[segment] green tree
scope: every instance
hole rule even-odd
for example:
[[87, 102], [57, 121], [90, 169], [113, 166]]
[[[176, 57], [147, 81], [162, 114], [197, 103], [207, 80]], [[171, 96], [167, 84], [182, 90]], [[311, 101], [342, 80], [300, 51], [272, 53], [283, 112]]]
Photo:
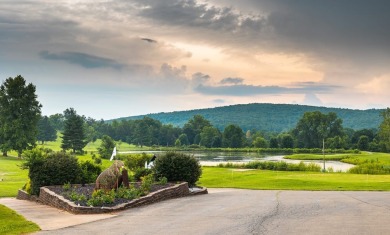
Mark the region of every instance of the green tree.
[[85, 124], [84, 127], [86, 139], [87, 143], [92, 142], [92, 143], [96, 141], [98, 138], [98, 134], [94, 127], [90, 125]]
[[99, 155], [103, 158], [109, 159], [112, 154], [113, 150], [115, 146], [115, 141], [110, 137], [106, 135], [103, 135], [101, 141], [102, 139], [102, 141], [99, 148], [98, 146], [98, 151]]
[[376, 135], [376, 130], [372, 129], [362, 129], [354, 132], [352, 137], [351, 138], [351, 143], [353, 144], [357, 144], [361, 136], [367, 136], [369, 138], [369, 142], [372, 142]]
[[50, 115], [49, 118], [50, 123], [56, 130], [61, 131], [63, 130], [65, 118], [63, 114], [52, 114], [54, 115]]
[[225, 147], [236, 148], [240, 148], [244, 146], [245, 140], [245, 135], [243, 131], [240, 127], [236, 125], [230, 124], [225, 128], [223, 133], [222, 136], [222, 146]]
[[42, 116], [44, 117], [41, 117], [38, 123], [38, 133], [37, 140], [42, 142], [43, 145], [45, 141], [55, 141], [57, 137], [57, 133], [55, 129], [50, 123], [49, 118], [46, 116]]
[[328, 138], [325, 144], [327, 148], [334, 149], [342, 149], [346, 147], [346, 141], [347, 137], [344, 137], [336, 136], [332, 138]]
[[256, 138], [253, 142], [253, 146], [257, 148], [267, 148], [267, 142], [265, 138], [261, 137], [256, 137]]
[[280, 147], [283, 148], [294, 148], [294, 141], [293, 137], [289, 134], [283, 134], [278, 138], [282, 139], [280, 141], [281, 143]]
[[160, 132], [162, 125], [160, 121], [153, 119], [149, 117], [144, 117], [143, 119], [135, 121], [135, 126], [133, 143], [136, 144], [140, 145], [141, 147], [145, 146], [143, 145], [150, 146], [154, 144], [159, 145], [160, 136]]
[[188, 139], [191, 144], [199, 144], [200, 140], [200, 134], [204, 127], [208, 126], [212, 126], [210, 122], [201, 115], [195, 115], [184, 125], [183, 129], [183, 133], [184, 133], [187, 135]]
[[75, 153], [76, 151], [80, 151], [81, 152], [84, 147], [85, 147], [87, 143], [86, 138], [84, 131], [84, 121], [83, 117], [79, 116], [73, 108], [69, 108], [64, 111], [64, 115], [65, 119], [64, 124], [64, 130], [62, 134], [62, 142], [61, 147], [64, 151], [70, 149]]
[[361, 135], [357, 144], [359, 150], [361, 150], [365, 151], [369, 150], [369, 137], [364, 135], [362, 135], [362, 137]]
[[331, 112], [327, 114], [324, 114], [318, 111], [312, 112], [306, 112], [303, 116], [299, 121], [297, 125], [293, 131], [293, 135], [297, 138], [298, 143], [298, 147], [311, 148], [318, 148], [322, 147], [322, 143], [323, 139], [332, 138], [336, 136], [343, 136], [342, 120], [337, 117], [336, 113]]
[[389, 151], [390, 149], [390, 108], [388, 108], [384, 111], [383, 111], [381, 115], [382, 115], [383, 119], [382, 123], [380, 124], [379, 131], [378, 135], [380, 140], [380, 145], [383, 145], [384, 149], [383, 150]]
[[[186, 134], [181, 134], [178, 138], [179, 142], [180, 140], [180, 145], [189, 145], [189, 143], [188, 138]], [[175, 145], [177, 145], [176, 143], [175, 141]]]
[[217, 128], [210, 126], [205, 126], [200, 134], [200, 145], [210, 148], [215, 147], [220, 147], [221, 143], [221, 134]]
[[181, 147], [182, 145], [181, 141], [179, 140], [181, 139], [177, 139], [175, 142], [175, 146], [177, 147]]
[[2, 151], [4, 156], [7, 156], [7, 151], [12, 150], [10, 149], [17, 151], [19, 157], [21, 157], [22, 151], [35, 145], [38, 133], [37, 126], [41, 112], [41, 104], [37, 101], [36, 88], [32, 83], [26, 84], [26, 80], [21, 76], [19, 75], [14, 78], [10, 77], [1, 85], [0, 90], [0, 148]]
[[279, 148], [279, 146], [278, 139], [274, 137], [273, 136], [270, 140], [270, 142], [269, 147], [272, 148]]

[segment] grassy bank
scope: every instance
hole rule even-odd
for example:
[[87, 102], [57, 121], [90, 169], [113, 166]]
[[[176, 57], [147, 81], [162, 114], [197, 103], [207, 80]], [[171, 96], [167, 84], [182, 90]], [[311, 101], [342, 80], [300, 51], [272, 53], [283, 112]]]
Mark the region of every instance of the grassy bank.
[[390, 175], [365, 175], [341, 173], [326, 173], [304, 172], [287, 172], [275, 171], [259, 170], [239, 171], [234, 169], [230, 169], [213, 167], [203, 167], [203, 173], [199, 183], [200, 185], [211, 188], [232, 188], [249, 189], [278, 190], [332, 190], [339, 191], [390, 191]]
[[[363, 152], [355, 154], [351, 153], [343, 154], [326, 154], [325, 157], [326, 160], [331, 160], [340, 161], [357, 165], [359, 164], [373, 162], [377, 162], [383, 164], [389, 164], [390, 166], [390, 154], [386, 153]], [[292, 155], [285, 156], [286, 159], [303, 160], [322, 160], [324, 155], [320, 154], [294, 154]]]
[[20, 165], [22, 164], [22, 160], [15, 157], [0, 157], [0, 197], [15, 197], [18, 189], [22, 188], [27, 181], [27, 177], [28, 171], [20, 169]]
[[14, 235], [23, 234], [34, 232], [40, 230], [39, 226], [32, 222], [28, 221], [22, 216], [18, 214], [14, 211], [0, 204], [0, 234], [4, 234], [11, 235], [16, 234]]

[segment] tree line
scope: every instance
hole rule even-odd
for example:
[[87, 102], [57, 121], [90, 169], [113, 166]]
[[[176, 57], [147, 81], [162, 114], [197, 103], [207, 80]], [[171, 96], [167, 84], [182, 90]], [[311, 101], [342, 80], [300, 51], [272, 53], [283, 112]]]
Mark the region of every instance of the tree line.
[[[121, 120], [108, 123], [103, 120], [96, 120], [82, 116], [78, 116], [74, 110], [69, 108], [62, 114], [56, 114], [49, 117], [42, 117], [41, 120], [48, 120], [47, 124], [62, 132], [64, 141], [77, 135], [80, 140], [84, 135], [84, 144], [100, 139], [108, 146], [113, 146], [112, 141], [118, 141], [141, 146], [160, 146], [220, 148], [241, 148], [245, 147], [264, 148], [322, 148], [324, 143], [326, 148], [335, 149], [356, 149], [369, 151], [390, 152], [390, 109], [388, 108], [382, 113], [383, 123], [376, 129], [367, 129], [355, 130], [343, 127], [343, 121], [333, 112], [326, 114], [317, 111], [304, 113], [294, 128], [287, 132], [275, 133], [258, 130], [243, 130], [240, 126], [233, 124], [227, 125], [222, 131], [212, 125], [209, 120], [200, 115], [195, 115], [187, 121], [182, 128], [167, 124], [163, 124], [157, 120], [147, 117], [137, 120]], [[76, 125], [69, 116], [70, 109], [78, 117]], [[79, 149], [71, 148], [75, 151], [83, 149], [81, 144]], [[84, 133], [76, 135], [76, 131]], [[62, 147], [66, 150], [66, 144]]]
[[326, 148], [339, 149], [355, 149], [385, 152], [390, 152], [390, 109], [388, 108], [382, 112], [382, 122], [377, 129], [367, 129], [355, 130], [343, 127], [343, 121], [333, 112], [325, 114], [319, 111], [305, 112], [293, 129], [280, 133], [268, 132], [260, 130], [244, 130], [237, 124], [227, 124], [222, 130], [212, 125], [204, 116], [196, 114], [192, 117], [181, 127], [174, 126], [170, 124], [163, 124], [159, 121], [146, 116], [137, 120], [124, 120], [108, 122], [79, 115], [73, 108], [68, 108], [61, 114], [56, 114], [48, 116], [41, 116], [41, 105], [37, 100], [36, 89], [33, 84], [27, 84], [24, 78], [20, 75], [14, 78], [8, 78], [0, 87], [0, 148], [5, 156], [10, 149], [17, 151], [19, 157], [25, 149], [32, 148], [37, 142], [54, 141], [57, 137], [57, 132], [61, 133], [62, 140], [61, 149], [76, 152], [82, 151], [87, 143], [102, 139], [108, 146], [112, 146], [112, 141], [124, 142], [141, 146], [162, 146], [220, 148], [220, 147], [233, 148], [251, 147], [260, 148], [321, 148], [324, 143]]

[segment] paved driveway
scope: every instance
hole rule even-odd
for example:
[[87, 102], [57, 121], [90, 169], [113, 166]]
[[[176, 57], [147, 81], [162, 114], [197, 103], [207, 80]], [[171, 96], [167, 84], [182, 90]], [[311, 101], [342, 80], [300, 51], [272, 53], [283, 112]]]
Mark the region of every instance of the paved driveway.
[[171, 234], [318, 234], [390, 234], [390, 192], [322, 192], [300, 191], [269, 191], [225, 189], [209, 189], [209, 194], [199, 196], [174, 199], [143, 207], [124, 211], [119, 213], [114, 217], [98, 221], [52, 231], [42, 231], [37, 234]]

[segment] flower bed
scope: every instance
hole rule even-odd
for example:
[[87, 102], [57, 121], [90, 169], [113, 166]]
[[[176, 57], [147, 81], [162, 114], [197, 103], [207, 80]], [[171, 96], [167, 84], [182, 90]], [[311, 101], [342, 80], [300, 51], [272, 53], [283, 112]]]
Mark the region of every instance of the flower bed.
[[[76, 214], [89, 214], [108, 213], [149, 204], [169, 199], [182, 197], [187, 196], [207, 193], [207, 189], [204, 188], [200, 190], [195, 194], [190, 192], [187, 182], [176, 184], [167, 184], [167, 187], [158, 186], [157, 188], [152, 189], [150, 193], [145, 196], [136, 199], [130, 200], [121, 200], [111, 205], [106, 205], [98, 207], [85, 206], [79, 205], [73, 202], [61, 195], [54, 191], [57, 191], [63, 186], [56, 186], [40, 187], [40, 194], [38, 198], [38, 201], [44, 204], [58, 208]], [[25, 192], [20, 189], [17, 198], [20, 199], [28, 199]], [[90, 186], [86, 186], [88, 187], [80, 190], [86, 191], [90, 190]]]

